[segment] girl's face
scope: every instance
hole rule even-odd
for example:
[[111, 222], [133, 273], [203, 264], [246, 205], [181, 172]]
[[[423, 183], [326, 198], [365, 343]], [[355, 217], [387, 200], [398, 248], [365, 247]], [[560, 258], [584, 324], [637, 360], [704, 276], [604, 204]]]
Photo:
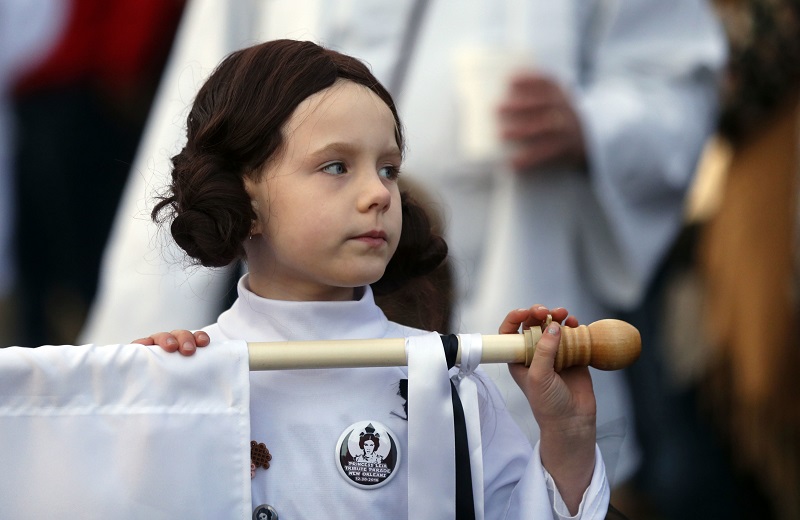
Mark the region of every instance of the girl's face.
[[260, 181], [246, 180], [246, 187], [258, 216], [252, 230], [252, 239], [245, 242], [251, 290], [262, 297], [287, 300], [348, 300], [353, 298], [353, 288], [373, 283], [381, 277], [398, 244], [402, 224], [397, 174], [401, 161], [401, 153], [395, 138], [395, 122], [389, 107], [370, 90], [353, 82], [341, 80], [329, 88], [310, 96], [299, 105], [283, 129], [284, 147], [269, 164]]

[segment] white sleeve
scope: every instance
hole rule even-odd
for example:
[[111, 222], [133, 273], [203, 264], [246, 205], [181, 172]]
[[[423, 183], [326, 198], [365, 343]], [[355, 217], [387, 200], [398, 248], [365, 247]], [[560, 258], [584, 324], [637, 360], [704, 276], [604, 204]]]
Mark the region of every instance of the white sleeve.
[[[554, 518], [558, 520], [595, 519], [604, 519], [607, 513], [610, 497], [610, 490], [601, 453], [598, 446], [595, 446], [595, 465], [592, 479], [583, 496], [578, 512], [574, 516], [570, 514], [566, 505], [551, 475], [542, 466], [541, 471], [545, 472], [545, 479], [551, 504], [553, 508]], [[535, 447], [535, 457], [541, 466], [541, 462], [539, 456], [539, 443]]]
[[532, 448], [528, 440], [502, 405], [503, 401], [493, 384], [484, 379], [488, 396], [481, 409], [484, 481], [484, 510], [486, 519], [522, 519], [537, 518], [603, 520], [606, 515], [610, 498], [610, 490], [600, 449], [595, 446], [595, 464], [591, 482], [584, 494], [577, 516], [570, 516], [554, 482], [541, 463], [538, 443]]
[[[707, 3], [699, 0], [680, 0], [669, 2], [646, 0], [627, 0], [615, 3], [606, 28], [591, 49], [585, 49], [587, 68], [582, 85], [573, 93], [582, 122], [589, 160], [592, 199], [582, 221], [582, 237], [588, 244], [583, 250], [593, 253], [607, 248], [595, 247], [595, 242], [611, 240], [617, 245], [613, 255], [587, 255], [585, 262], [590, 272], [586, 278], [597, 282], [596, 292], [613, 305], [625, 307], [635, 303], [682, 223], [684, 197], [692, 179], [702, 147], [715, 125], [717, 105], [717, 81], [726, 57], [724, 33]], [[619, 280], [627, 276], [633, 280]]]

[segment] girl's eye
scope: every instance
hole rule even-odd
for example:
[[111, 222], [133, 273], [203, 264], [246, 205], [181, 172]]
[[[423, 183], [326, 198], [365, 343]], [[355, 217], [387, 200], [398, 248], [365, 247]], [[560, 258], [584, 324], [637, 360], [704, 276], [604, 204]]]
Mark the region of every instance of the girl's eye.
[[345, 165], [341, 162], [335, 162], [329, 164], [322, 167], [322, 171], [334, 175], [339, 175], [343, 174], [347, 172]]
[[394, 180], [398, 178], [399, 174], [399, 170], [396, 166], [388, 165], [381, 168], [378, 173], [383, 178], [390, 180]]

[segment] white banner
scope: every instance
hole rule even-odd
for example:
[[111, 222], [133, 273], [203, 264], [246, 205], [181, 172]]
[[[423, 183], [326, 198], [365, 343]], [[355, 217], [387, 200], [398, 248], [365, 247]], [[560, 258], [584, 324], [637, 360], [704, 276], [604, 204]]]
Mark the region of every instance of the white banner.
[[139, 345], [83, 346], [45, 346], [34, 349], [11, 347], [0, 349], [0, 514], [3, 518], [148, 519], [204, 518], [225, 519], [250, 519], [250, 468], [249, 374], [246, 342], [223, 342], [202, 350], [190, 358]]

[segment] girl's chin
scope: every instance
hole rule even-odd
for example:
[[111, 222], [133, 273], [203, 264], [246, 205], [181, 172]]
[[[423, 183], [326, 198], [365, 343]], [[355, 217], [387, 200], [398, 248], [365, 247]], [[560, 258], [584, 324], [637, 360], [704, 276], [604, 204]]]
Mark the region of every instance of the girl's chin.
[[373, 284], [381, 279], [385, 272], [385, 265], [379, 269], [375, 269], [368, 272], [362, 272], [362, 274], [356, 278], [352, 278], [346, 281], [346, 286], [355, 288]]

